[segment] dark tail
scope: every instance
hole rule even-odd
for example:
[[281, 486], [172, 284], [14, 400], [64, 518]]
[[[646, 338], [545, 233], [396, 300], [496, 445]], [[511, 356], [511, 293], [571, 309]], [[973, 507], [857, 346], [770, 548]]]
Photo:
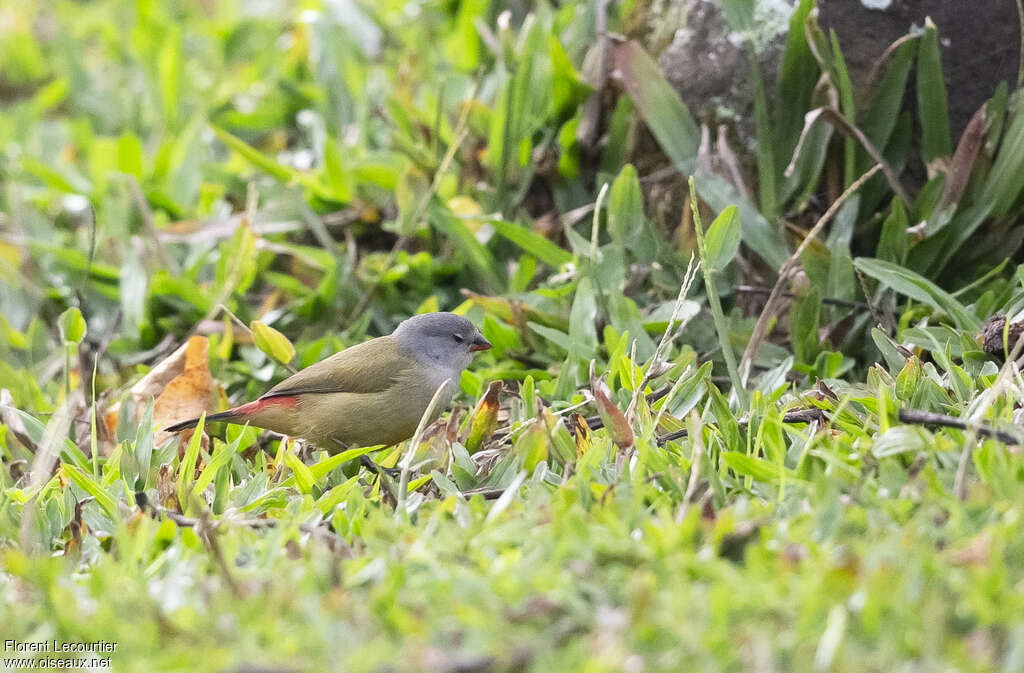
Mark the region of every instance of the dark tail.
[[[205, 423], [234, 420], [240, 417], [236, 409], [230, 409], [223, 412], [208, 414], [205, 419]], [[184, 421], [164, 428], [164, 432], [177, 432], [198, 426], [199, 417]]]

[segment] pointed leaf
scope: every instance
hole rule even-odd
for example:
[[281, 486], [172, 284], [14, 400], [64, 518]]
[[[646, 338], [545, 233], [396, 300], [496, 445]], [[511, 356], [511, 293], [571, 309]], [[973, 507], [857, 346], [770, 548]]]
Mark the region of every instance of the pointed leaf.
[[499, 394], [503, 385], [501, 381], [491, 381], [485, 394], [480, 400], [471, 418], [469, 432], [465, 446], [471, 455], [479, 450], [494, 432], [497, 426], [499, 403]]
[[741, 239], [741, 229], [737, 206], [730, 206], [721, 212], [708, 229], [704, 239], [706, 255], [705, 261], [713, 271], [722, 271], [736, 255]]
[[76, 344], [81, 342], [85, 335], [87, 330], [86, 323], [80, 311], [77, 307], [71, 307], [64, 311], [59, 318], [59, 325], [62, 338], [66, 344]]
[[691, 114], [676, 92], [663, 76], [656, 63], [639, 44], [631, 40], [615, 46], [615, 65], [622, 74], [623, 84], [643, 118], [665, 153], [684, 174], [692, 171], [700, 141], [699, 130]]
[[294, 358], [295, 349], [290, 340], [277, 330], [261, 321], [252, 321], [250, 324], [255, 344], [259, 349], [279, 362], [287, 364]]

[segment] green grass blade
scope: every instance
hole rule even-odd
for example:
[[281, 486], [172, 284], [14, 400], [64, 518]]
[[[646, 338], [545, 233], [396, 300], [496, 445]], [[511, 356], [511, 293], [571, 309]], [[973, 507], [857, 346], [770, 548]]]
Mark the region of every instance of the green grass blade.
[[924, 32], [920, 40], [918, 53], [917, 86], [918, 111], [922, 134], [921, 141], [922, 158], [928, 164], [937, 158], [949, 156], [952, 152], [952, 144], [949, 123], [947, 93], [943, 76], [938, 32], [934, 23], [927, 19]]
[[635, 42], [629, 41], [615, 47], [615, 64], [622, 73], [624, 85], [638, 110], [665, 153], [683, 174], [692, 172], [700, 140], [700, 132], [691, 114], [676, 92], [666, 80], [653, 59]]
[[573, 255], [543, 236], [517, 223], [503, 220], [489, 219], [488, 223], [492, 225], [497, 233], [518, 246], [524, 251], [556, 269], [573, 260]]

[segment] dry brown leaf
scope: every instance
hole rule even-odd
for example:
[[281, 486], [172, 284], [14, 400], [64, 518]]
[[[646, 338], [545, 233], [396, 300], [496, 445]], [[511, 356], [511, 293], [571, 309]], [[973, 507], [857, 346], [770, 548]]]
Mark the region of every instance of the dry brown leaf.
[[[205, 337], [193, 336], [151, 370], [130, 389], [129, 394], [134, 404], [136, 416], [135, 421], [139, 421], [149, 398], [156, 398], [154, 409], [154, 423], [161, 427], [170, 423], [198, 416], [204, 411], [209, 411], [216, 406], [215, 386], [208, 365], [209, 340]], [[111, 436], [116, 432], [120, 404], [111, 407], [104, 418]], [[157, 447], [173, 435], [160, 430], [155, 435], [154, 442]]]
[[[185, 358], [183, 371], [169, 382], [157, 398], [154, 407], [154, 422], [160, 427], [199, 416], [204, 412], [214, 408], [216, 401], [214, 382], [209, 370], [208, 358], [209, 342], [206, 337], [192, 336], [186, 344]], [[154, 438], [154, 445], [159, 446], [174, 434], [159, 429]]]

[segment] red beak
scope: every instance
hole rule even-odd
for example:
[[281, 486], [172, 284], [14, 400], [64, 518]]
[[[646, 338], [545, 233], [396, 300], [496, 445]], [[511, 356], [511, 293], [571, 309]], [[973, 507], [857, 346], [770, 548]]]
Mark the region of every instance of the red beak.
[[471, 352], [486, 350], [492, 348], [492, 344], [481, 335], [478, 334], [472, 342], [469, 348]]

